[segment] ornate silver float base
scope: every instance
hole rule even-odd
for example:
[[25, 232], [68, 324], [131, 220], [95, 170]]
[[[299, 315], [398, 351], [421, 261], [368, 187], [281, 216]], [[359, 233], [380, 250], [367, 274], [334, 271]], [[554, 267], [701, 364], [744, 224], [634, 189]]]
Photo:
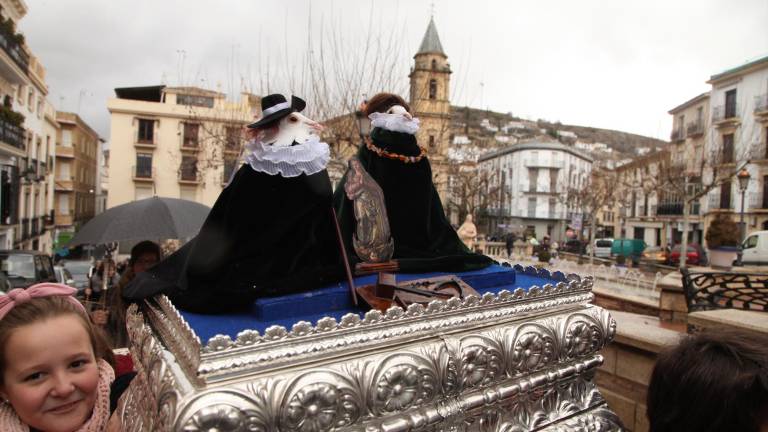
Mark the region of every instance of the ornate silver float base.
[[388, 431], [605, 431], [621, 429], [619, 419], [610, 411], [593, 383], [594, 371], [604, 361], [599, 352], [615, 335], [615, 322], [604, 309], [591, 305], [591, 280], [572, 275], [564, 282], [519, 292], [432, 303], [427, 308], [391, 309], [387, 313], [369, 312], [363, 319], [346, 317], [339, 322], [322, 319], [316, 326], [300, 322], [291, 329], [271, 328], [262, 336], [252, 330], [241, 333], [235, 342], [227, 337], [214, 337], [204, 347], [165, 297], [129, 309], [128, 326], [138, 375], [117, 408], [126, 431]]

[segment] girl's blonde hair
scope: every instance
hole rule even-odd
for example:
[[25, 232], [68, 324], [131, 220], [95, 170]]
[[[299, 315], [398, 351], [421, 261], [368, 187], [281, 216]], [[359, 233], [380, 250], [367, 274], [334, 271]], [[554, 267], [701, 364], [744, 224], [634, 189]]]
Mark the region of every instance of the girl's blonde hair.
[[114, 367], [114, 356], [101, 331], [94, 326], [89, 318], [74, 304], [65, 297], [53, 295], [51, 296], [35, 298], [14, 307], [0, 320], [0, 382], [1, 384], [6, 365], [5, 354], [5, 347], [13, 331], [21, 327], [49, 319], [71, 314], [77, 316], [89, 336], [96, 359], [103, 359]]

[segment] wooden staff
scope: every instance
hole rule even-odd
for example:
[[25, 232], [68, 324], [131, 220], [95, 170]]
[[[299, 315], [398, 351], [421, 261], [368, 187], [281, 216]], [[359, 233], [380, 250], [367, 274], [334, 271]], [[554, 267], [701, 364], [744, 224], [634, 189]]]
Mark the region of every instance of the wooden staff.
[[331, 208], [332, 218], [334, 223], [335, 229], [341, 252], [344, 263], [346, 273], [350, 290], [351, 292], [353, 302], [355, 306], [358, 306], [358, 300], [350, 265], [348, 259], [343, 239], [335, 210], [332, 206]]

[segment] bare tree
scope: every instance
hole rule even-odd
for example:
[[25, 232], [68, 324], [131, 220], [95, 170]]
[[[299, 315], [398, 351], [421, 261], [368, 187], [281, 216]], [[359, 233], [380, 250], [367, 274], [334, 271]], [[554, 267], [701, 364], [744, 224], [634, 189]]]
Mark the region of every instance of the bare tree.
[[[714, 127], [709, 127], [703, 145], [698, 148], [694, 147], [686, 148], [681, 157], [675, 159], [667, 169], [661, 171], [656, 182], [656, 186], [665, 196], [679, 201], [682, 205], [683, 220], [681, 250], [679, 268], [686, 268], [689, 225], [691, 210], [694, 204], [699, 203], [701, 199], [709, 195], [711, 191], [725, 186], [730, 187], [731, 181], [741, 169], [746, 167], [751, 159], [758, 158], [759, 144], [753, 141], [737, 149], [732, 137], [726, 140], [722, 138]], [[746, 136], [751, 137], [751, 133]]]
[[[612, 205], [618, 198], [619, 190], [616, 186], [617, 182], [617, 177], [616, 172], [602, 169], [594, 168], [591, 172], [585, 184], [572, 186], [567, 190], [566, 198], [569, 208], [580, 210], [585, 217], [582, 222], [590, 224], [589, 246], [593, 244], [596, 230], [598, 213], [606, 206]], [[594, 259], [594, 247], [590, 247], [590, 265]]]
[[505, 193], [501, 184], [497, 181], [498, 173], [494, 171], [478, 170], [476, 164], [456, 164], [451, 165], [448, 173], [449, 177], [447, 208], [451, 211], [455, 210], [459, 216], [459, 220], [463, 220], [469, 213], [476, 218], [479, 209], [487, 209], [493, 202], [503, 202], [507, 196], [499, 195]]

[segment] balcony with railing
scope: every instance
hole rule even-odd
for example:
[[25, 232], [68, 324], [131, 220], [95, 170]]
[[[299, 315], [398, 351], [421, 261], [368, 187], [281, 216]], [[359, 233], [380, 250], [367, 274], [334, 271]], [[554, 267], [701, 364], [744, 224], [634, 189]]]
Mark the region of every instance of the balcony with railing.
[[738, 106], [735, 102], [731, 104], [727, 104], [714, 107], [712, 111], [712, 120], [714, 125], [718, 127], [739, 124], [740, 121], [738, 113]]
[[768, 210], [768, 197], [766, 193], [750, 192], [748, 198], [749, 210]]
[[686, 133], [687, 137], [692, 138], [700, 136], [704, 134], [704, 125], [702, 121], [697, 121], [693, 122], [689, 122], [686, 126]]
[[2, 115], [0, 115], [0, 141], [10, 146], [26, 152], [26, 146], [24, 138], [25, 133], [22, 127], [13, 123]]
[[[21, 70], [24, 74], [28, 74], [30, 61], [29, 54], [23, 50], [23, 41], [21, 35], [15, 32], [12, 24], [8, 25], [9, 18], [4, 19], [0, 17], [1, 22], [0, 25], [0, 45], [2, 49]], [[20, 83], [14, 78], [13, 83]]]
[[722, 202], [722, 198], [719, 192], [715, 194], [708, 195], [708, 209], [713, 210], [733, 210], [733, 197], [729, 197], [728, 202]]
[[196, 169], [180, 169], [178, 172], [178, 179], [179, 183], [184, 184], [200, 184], [202, 180], [201, 173]]
[[754, 97], [754, 115], [762, 117], [768, 117], [768, 93], [762, 94]]
[[685, 131], [682, 127], [682, 126], [677, 129], [672, 130], [670, 136], [671, 143], [672, 142], [677, 142], [684, 141], [686, 137], [686, 135]]
[[530, 168], [541, 168], [556, 169], [560, 169], [564, 167], [564, 161], [556, 159], [532, 158], [525, 158], [523, 162], [525, 167]]
[[[659, 204], [656, 210], [656, 215], [661, 216], [683, 216], [683, 202], [665, 202], [660, 204]], [[697, 202], [695, 202], [691, 205], [689, 215], [699, 215], [700, 211], [700, 204]]]
[[151, 167], [141, 166], [132, 166], [132, 176], [134, 181], [139, 182], [153, 182], [155, 178], [155, 169]]

